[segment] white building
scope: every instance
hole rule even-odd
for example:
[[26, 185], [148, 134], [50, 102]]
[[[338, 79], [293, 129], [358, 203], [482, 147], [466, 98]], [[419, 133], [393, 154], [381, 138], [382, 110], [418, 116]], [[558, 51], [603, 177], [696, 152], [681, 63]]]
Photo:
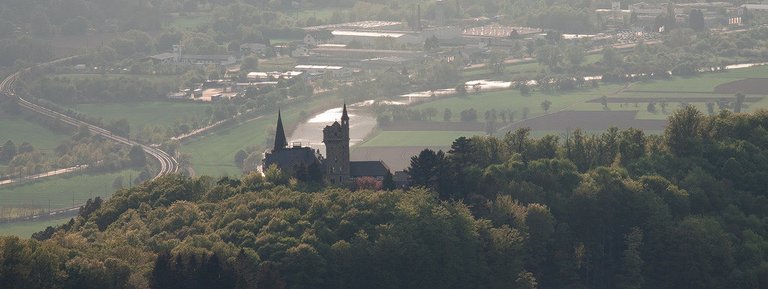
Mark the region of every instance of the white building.
[[423, 43], [423, 38], [418, 36], [399, 32], [384, 32], [362, 31], [339, 30], [335, 30], [331, 32], [333, 36], [332, 42], [348, 44], [352, 42], [357, 42], [363, 45], [372, 46], [380, 42], [392, 41], [396, 45], [419, 45]]
[[280, 72], [274, 71], [272, 72], [251, 72], [247, 74], [247, 79], [252, 82], [273, 81], [279, 79], [291, 79], [300, 76], [305, 73], [301, 71], [292, 71]]
[[316, 65], [298, 65], [294, 67], [295, 70], [305, 72], [311, 77], [318, 77], [324, 75], [330, 75], [334, 78], [346, 78], [351, 77], [352, 71], [348, 68], [340, 66]]
[[183, 54], [181, 45], [174, 45], [172, 53], [162, 53], [148, 57], [156, 64], [166, 64], [189, 65], [210, 65], [229, 66], [237, 63], [237, 57], [230, 55], [199, 55]]

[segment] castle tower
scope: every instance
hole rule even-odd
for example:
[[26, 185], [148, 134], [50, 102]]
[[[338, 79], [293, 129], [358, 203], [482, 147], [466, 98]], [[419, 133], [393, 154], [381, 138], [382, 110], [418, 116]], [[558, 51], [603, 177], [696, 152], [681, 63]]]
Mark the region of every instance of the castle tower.
[[345, 131], [347, 139], [349, 139], [349, 116], [348, 116], [346, 104], [344, 102], [342, 115], [341, 119], [342, 123], [341, 124]]
[[288, 146], [281, 117], [281, 112], [279, 109], [278, 113], [278, 117], [276, 130], [275, 137], [273, 152], [281, 150], [287, 147]]
[[324, 162], [326, 177], [326, 181], [330, 184], [338, 186], [344, 186], [348, 183], [350, 175], [349, 124], [349, 117], [347, 111], [346, 104], [344, 104], [343, 111], [341, 119], [341, 123], [335, 121], [332, 125], [326, 126], [323, 130], [323, 142], [326, 147], [326, 158]]

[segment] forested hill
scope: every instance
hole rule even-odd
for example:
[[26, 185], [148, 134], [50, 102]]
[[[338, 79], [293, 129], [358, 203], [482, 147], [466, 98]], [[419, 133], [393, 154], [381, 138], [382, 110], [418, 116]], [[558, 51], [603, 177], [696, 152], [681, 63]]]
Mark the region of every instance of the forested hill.
[[746, 114], [723, 113], [708, 117], [688, 106], [674, 114], [664, 136], [647, 136], [636, 130], [610, 130], [598, 136], [575, 131], [561, 139], [553, 136], [533, 140], [524, 129], [501, 137], [458, 138], [449, 153], [426, 151], [413, 158], [410, 170], [419, 189], [384, 191], [334, 189], [297, 181], [273, 169], [263, 177], [252, 173], [240, 179], [170, 176], [117, 192], [108, 202], [91, 201], [71, 223], [36, 234], [33, 239], [0, 238], [0, 282], [3, 288], [535, 288], [766, 288], [768, 284], [768, 199], [768, 111]]

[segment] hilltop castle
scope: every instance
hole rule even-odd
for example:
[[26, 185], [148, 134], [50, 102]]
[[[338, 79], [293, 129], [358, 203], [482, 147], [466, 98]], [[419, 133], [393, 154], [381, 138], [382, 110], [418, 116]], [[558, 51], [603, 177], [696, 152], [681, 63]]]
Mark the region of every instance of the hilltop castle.
[[350, 120], [347, 110], [346, 104], [344, 104], [340, 124], [337, 120], [323, 129], [323, 142], [326, 147], [325, 159], [318, 150], [314, 150], [310, 147], [303, 147], [299, 144], [295, 144], [289, 147], [287, 142], [280, 112], [278, 112], [278, 116], [274, 146], [272, 150], [266, 153], [262, 167], [266, 168], [273, 164], [277, 165], [280, 169], [294, 176], [302, 174], [305, 169], [309, 175], [320, 173], [326, 183], [337, 186], [350, 186], [356, 178], [365, 177], [371, 177], [381, 180], [389, 173], [389, 169], [383, 161], [350, 161]]

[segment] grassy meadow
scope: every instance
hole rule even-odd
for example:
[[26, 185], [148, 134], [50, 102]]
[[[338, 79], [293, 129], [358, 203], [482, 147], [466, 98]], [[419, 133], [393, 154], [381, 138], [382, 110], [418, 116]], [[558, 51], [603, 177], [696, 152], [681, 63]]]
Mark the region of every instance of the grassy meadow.
[[169, 20], [165, 27], [174, 28], [180, 30], [194, 29], [202, 25], [207, 24], [213, 22], [213, 14], [208, 12], [194, 12], [192, 13], [183, 14], [179, 13], [175, 13], [168, 15]]
[[59, 133], [51, 130], [46, 127], [31, 121], [25, 120], [19, 117], [1, 116], [0, 119], [0, 147], [9, 140], [13, 141], [17, 147], [24, 142], [28, 142], [37, 149], [47, 151], [51, 151], [63, 141], [71, 136], [64, 133]]
[[[196, 175], [203, 175], [220, 176], [224, 175], [237, 176], [241, 175], [241, 170], [234, 165], [234, 155], [240, 150], [250, 146], [255, 147], [261, 150], [267, 147], [267, 136], [274, 133], [277, 116], [277, 111], [230, 127], [218, 129], [208, 134], [194, 138], [182, 144], [180, 151], [192, 156], [191, 162]], [[297, 124], [303, 111], [310, 115], [315, 112], [319, 112], [331, 106], [337, 105], [340, 101], [333, 96], [319, 95], [308, 101], [297, 103], [282, 109], [282, 117], [287, 131]]]
[[[702, 82], [713, 82], [696, 78], [687, 78], [677, 77], [670, 80], [645, 83], [636, 83], [626, 88], [624, 84], [602, 84], [597, 88], [564, 92], [552, 94], [538, 90], [527, 96], [523, 96], [516, 90], [507, 90], [470, 94], [463, 97], [449, 97], [414, 105], [411, 109], [436, 108], [439, 114], [432, 121], [442, 121], [442, 112], [447, 108], [451, 110], [453, 115], [451, 121], [458, 122], [460, 118], [460, 110], [474, 107], [478, 113], [478, 121], [482, 122], [484, 111], [494, 109], [515, 111], [514, 121], [521, 121], [524, 107], [529, 109], [529, 119], [560, 111], [603, 111], [603, 106], [598, 102], [591, 102], [604, 95], [610, 99], [617, 97], [630, 97], [644, 99], [636, 104], [609, 102], [608, 109], [612, 111], [637, 111], [636, 120], [664, 120], [680, 106], [679, 102], [668, 101], [666, 112], [662, 112], [661, 107], [657, 103], [657, 112], [651, 114], [646, 109], [649, 100], [657, 102], [673, 97], [712, 97], [711, 90], [715, 85], [710, 85], [709, 91], [698, 90], [699, 93], [678, 93], [692, 87], [700, 87]], [[270, 114], [243, 124], [229, 128], [219, 130], [209, 135], [191, 141], [183, 145], [181, 151], [192, 155], [192, 165], [198, 175], [240, 175], [240, 170], [233, 164], [234, 154], [241, 149], [252, 145], [261, 149], [267, 147], [265, 141], [274, 128], [275, 114]], [[380, 130], [359, 146], [360, 148], [434, 146], [447, 146], [459, 136], [484, 135], [484, 132], [431, 130], [417, 131], [392, 131]], [[768, 73], [768, 69], [757, 67], [720, 73], [702, 74], [702, 77], [712, 78], [721, 77], [718, 84], [749, 77], [755, 77], [756, 73]], [[287, 127], [291, 127], [298, 119], [298, 112], [302, 109], [313, 108], [320, 103], [317, 99], [309, 103], [284, 109], [283, 116]], [[638, 92], [629, 90], [641, 85], [653, 85], [661, 89], [667, 89], [671, 92]], [[768, 100], [764, 99], [756, 103], [748, 103], [748, 111], [768, 107]], [[562, 135], [564, 131], [538, 130], [531, 133], [538, 137], [549, 134]], [[540, 104], [546, 99], [552, 103], [549, 110], [546, 114]], [[705, 103], [690, 102], [702, 111], [706, 111]], [[586, 132], [599, 133], [599, 131], [588, 128], [583, 128]], [[662, 132], [655, 130], [646, 132], [652, 134]]]
[[[31, 213], [47, 211], [48, 207], [52, 209], [69, 207], [73, 205], [73, 199], [75, 204], [80, 204], [91, 198], [99, 197], [103, 198], [109, 198], [115, 190], [112, 186], [118, 176], [123, 176], [123, 184], [126, 188], [129, 184], [129, 178], [136, 178], [141, 171], [130, 169], [121, 171], [104, 173], [84, 173], [46, 178], [45, 180], [37, 181], [24, 184], [0, 186], [0, 218], [15, 217]], [[68, 218], [7, 224], [0, 224], [0, 236], [9, 235], [28, 237], [33, 233], [43, 230], [48, 226], [58, 225], [67, 222]]]
[[50, 226], [55, 226], [63, 224], [69, 221], [72, 217], [63, 217], [42, 221], [33, 221], [17, 223], [5, 224], [0, 224], [0, 236], [15, 236], [25, 238], [29, 238], [34, 233], [39, 232]]
[[[755, 67], [735, 69], [717, 73], [703, 73], [694, 77], [673, 77], [668, 80], [657, 80], [632, 83], [628, 85], [601, 83], [598, 88], [551, 93], [536, 89], [529, 96], [523, 96], [516, 90], [505, 90], [480, 93], [476, 94], [471, 92], [467, 95], [442, 98], [414, 105], [411, 109], [435, 108], [439, 114], [430, 121], [437, 122], [443, 121], [443, 111], [448, 108], [452, 113], [451, 122], [460, 122], [460, 111], [473, 107], [477, 112], [479, 122], [485, 122], [484, 113], [489, 110], [514, 112], [514, 122], [520, 122], [524, 127], [528, 120], [521, 121], [523, 108], [528, 108], [528, 119], [546, 117], [559, 111], [589, 112], [612, 111], [623, 111], [636, 112], [635, 121], [664, 121], [685, 103], [694, 106], [703, 112], [708, 112], [706, 103], [716, 100], [732, 101], [734, 95], [726, 93], [714, 93], [715, 87], [721, 84], [748, 78], [768, 78], [768, 65]], [[360, 146], [363, 147], [430, 146], [449, 145], [459, 135], [471, 135], [471, 133], [444, 131], [446, 126], [436, 126], [433, 131], [426, 122], [422, 131], [381, 131]], [[763, 95], [747, 95], [751, 98], [758, 98], [755, 102], [745, 102], [743, 110], [747, 112], [768, 108], [768, 98]], [[525, 63], [511, 66], [507, 71], [523, 73], [539, 69], [537, 63]], [[565, 132], [552, 130], [534, 130], [531, 135], [540, 137], [549, 134], [560, 135]], [[552, 102], [549, 109], [546, 113], [540, 104], [545, 100]], [[598, 134], [601, 130], [584, 126], [584, 131]], [[650, 102], [656, 103], [656, 112], [649, 112], [647, 108]], [[483, 75], [483, 69], [465, 71], [465, 78], [468, 72]], [[604, 95], [608, 100], [608, 104], [605, 108], [599, 100]], [[595, 61], [600, 55], [590, 55], [586, 62]], [[661, 133], [661, 130], [648, 130], [648, 134]], [[666, 103], [666, 108], [662, 109], [661, 103]]]
[[[182, 144], [180, 151], [192, 156], [191, 162], [196, 175], [204, 175], [219, 176], [223, 175], [236, 176], [242, 175], [240, 169], [235, 166], [234, 161], [234, 156], [238, 151], [247, 147], [252, 146], [259, 148], [264, 148], [269, 129], [273, 129], [275, 125], [276, 114], [269, 114], [239, 125], [220, 129], [200, 137], [193, 139], [186, 143]], [[298, 113], [286, 111], [283, 114], [283, 119], [286, 123], [290, 123], [289, 120], [295, 121]]]
[[0, 209], [25, 207], [42, 208], [47, 209], [50, 203], [50, 208], [60, 208], [72, 206], [74, 197], [74, 203], [81, 203], [90, 198], [94, 198], [98, 196], [103, 198], [111, 196], [114, 191], [112, 187], [113, 183], [118, 176], [123, 176], [123, 185], [127, 187], [129, 183], [129, 177], [135, 178], [140, 174], [140, 170], [129, 169], [121, 171], [102, 173], [87, 173], [50, 177], [43, 180], [17, 185], [5, 185], [0, 188]]
[[[259, 61], [259, 71], [280, 71], [293, 70], [297, 63], [296, 59], [288, 57], [280, 57], [278, 58], [274, 58], [262, 60]], [[288, 42], [293, 40], [285, 40]]]
[[318, 6], [317, 8], [303, 9], [292, 15], [293, 16], [297, 16], [299, 21], [306, 22], [307, 19], [312, 18], [326, 22], [329, 22], [335, 12], [342, 14], [343, 13], [349, 12], [349, 9], [345, 9], [336, 7], [327, 7], [323, 8]]
[[438, 116], [432, 119], [435, 121], [443, 121], [442, 115], [445, 109], [451, 110], [452, 114], [451, 121], [460, 121], [460, 112], [465, 109], [474, 108], [478, 114], [478, 121], [484, 121], [484, 112], [494, 109], [498, 111], [513, 111], [515, 119], [521, 119], [523, 109], [527, 107], [529, 110], [529, 117], [544, 114], [545, 112], [541, 106], [541, 103], [546, 100], [550, 101], [551, 105], [548, 112], [552, 112], [569, 108], [574, 105], [615, 93], [624, 86], [618, 85], [603, 85], [595, 89], [571, 91], [559, 94], [551, 94], [539, 91], [534, 91], [531, 95], [525, 96], [521, 95], [518, 90], [505, 90], [477, 93], [479, 94], [470, 93], [465, 96], [456, 96], [438, 99], [434, 101], [424, 103], [414, 106], [413, 109], [435, 108], [438, 112]]
[[[514, 63], [508, 63], [504, 65], [504, 74], [513, 78], [524, 75], [535, 75], [545, 70], [545, 66], [540, 65], [535, 59]], [[494, 75], [491, 69], [486, 66], [481, 67], [474, 67], [462, 70], [462, 79], [466, 81], [489, 77], [495, 79], [499, 76]], [[589, 54], [584, 56], [583, 64], [589, 64], [596, 63], [602, 59], [602, 55], [598, 54]]]
[[[668, 80], [658, 80], [635, 83], [630, 86], [629, 91], [643, 91], [666, 92], [681, 92], [685, 93], [696, 92], [703, 92], [707, 93], [712, 92], [716, 86], [726, 83], [742, 79], [751, 78], [764, 78], [768, 77], [768, 65], [745, 68], [735, 69], [728, 70], [724, 72], [710, 73], [703, 73], [697, 76], [691, 76], [687, 77], [679, 76], [675, 76]], [[678, 97], [683, 95], [674, 95]]]
[[485, 135], [485, 133], [480, 131], [475, 132], [469, 131], [382, 131], [378, 134], [358, 146], [363, 147], [405, 147], [422, 146], [424, 147], [439, 146], [450, 144], [456, 139], [462, 136], [470, 137], [474, 135]]
[[105, 123], [121, 119], [126, 119], [130, 125], [131, 129], [131, 134], [135, 136], [139, 132], [145, 128], [160, 127], [164, 129], [173, 128], [178, 123], [189, 123], [195, 120], [205, 124], [210, 117], [205, 111], [213, 105], [205, 103], [173, 102], [150, 101], [148, 102], [106, 103], [79, 104], [74, 106], [75, 110], [91, 117], [102, 118]]

